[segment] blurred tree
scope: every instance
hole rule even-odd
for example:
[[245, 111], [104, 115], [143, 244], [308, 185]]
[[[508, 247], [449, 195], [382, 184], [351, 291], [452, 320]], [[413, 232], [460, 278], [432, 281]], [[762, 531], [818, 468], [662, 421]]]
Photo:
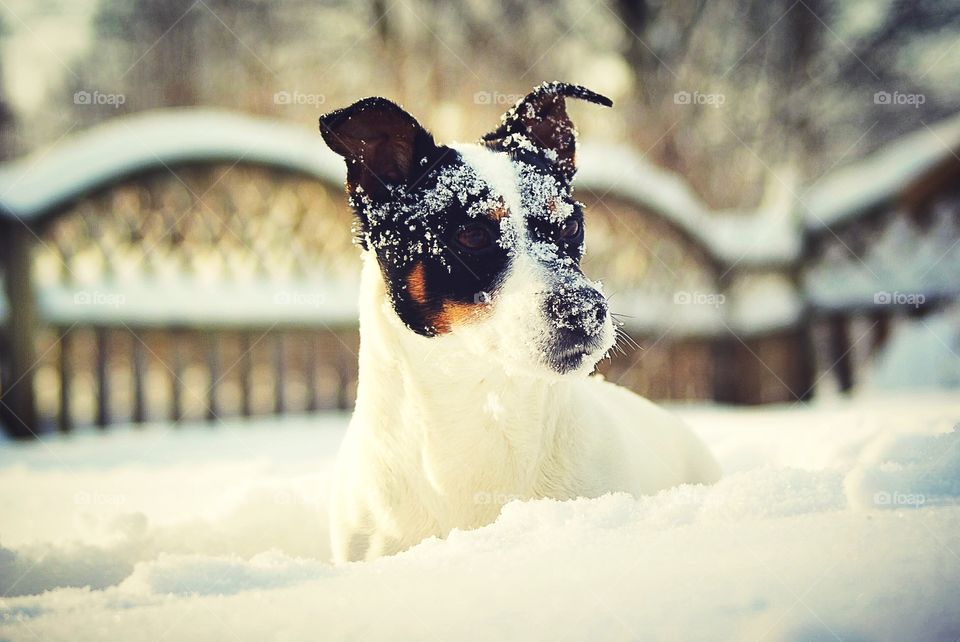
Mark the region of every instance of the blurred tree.
[[[512, 99], [543, 80], [567, 79], [613, 93], [618, 108], [599, 117], [577, 119], [586, 134], [629, 143], [659, 163], [684, 174], [713, 206], [751, 206], [776, 167], [792, 164], [810, 179], [873, 149], [885, 141], [956, 111], [960, 105], [960, 73], [951, 50], [960, 35], [960, 3], [950, 0], [602, 0], [594, 4], [567, 0], [401, 0], [286, 0], [101, 0], [95, 21], [94, 46], [73, 67], [79, 74], [65, 89], [121, 93], [127, 98], [123, 106], [85, 105], [51, 117], [84, 125], [126, 111], [193, 104], [214, 105], [290, 118], [312, 125], [318, 113], [367, 95], [386, 95], [397, 99], [442, 136], [473, 137], [490, 128]], [[922, 95], [921, 105], [881, 104], [874, 99], [876, 92]]]
[[[3, 71], [3, 62], [2, 55], [0, 55], [0, 161], [6, 160], [15, 156], [17, 151], [15, 120], [15, 115], [6, 98], [6, 86]], [[0, 17], [0, 45], [9, 33], [4, 21]]]
[[[762, 175], [781, 163], [796, 164], [811, 177], [862, 154], [893, 137], [954, 112], [960, 104], [960, 83], [939, 83], [926, 74], [937, 61], [935, 56], [919, 69], [908, 61], [925, 45], [940, 42], [939, 51], [947, 52], [960, 33], [960, 4], [936, 0], [896, 0], [884, 3], [838, 0], [685, 0], [670, 3], [645, 0], [615, 0], [613, 6], [628, 41], [622, 51], [636, 77], [638, 107], [644, 111], [635, 124], [635, 134], [645, 139], [657, 160], [687, 175], [714, 205], [745, 205], [757, 200]], [[923, 108], [876, 102], [876, 92], [922, 95]], [[722, 95], [722, 104], [689, 102], [678, 104], [677, 92]]]
[[[163, 106], [197, 105], [200, 98], [197, 70], [202, 63], [200, 41], [202, 11], [195, 0], [104, 0], [95, 19], [95, 27], [98, 37], [113, 40], [122, 52], [110, 52], [122, 66], [128, 65], [120, 77], [126, 86], [136, 88], [131, 98], [148, 105]], [[145, 44], [148, 48], [139, 55]]]

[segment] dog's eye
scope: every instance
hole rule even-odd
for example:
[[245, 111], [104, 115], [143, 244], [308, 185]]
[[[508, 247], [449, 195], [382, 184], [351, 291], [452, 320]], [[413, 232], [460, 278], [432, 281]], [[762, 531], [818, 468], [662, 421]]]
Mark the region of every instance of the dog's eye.
[[487, 228], [481, 225], [474, 224], [465, 226], [458, 231], [455, 238], [457, 243], [461, 246], [469, 250], [479, 250], [487, 248], [492, 244], [493, 240], [491, 233]]
[[561, 238], [569, 240], [578, 236], [581, 230], [581, 223], [579, 219], [574, 218], [570, 218], [565, 223], [561, 230], [560, 234]]

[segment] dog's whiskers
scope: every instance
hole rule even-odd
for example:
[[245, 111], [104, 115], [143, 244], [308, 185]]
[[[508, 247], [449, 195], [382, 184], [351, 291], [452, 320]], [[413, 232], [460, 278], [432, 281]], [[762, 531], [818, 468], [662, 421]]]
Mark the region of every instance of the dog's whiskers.
[[624, 330], [621, 324], [615, 328], [615, 342], [614, 347], [620, 351], [620, 353], [626, 356], [627, 352], [621, 344], [622, 343], [634, 350], [643, 350], [643, 347]]
[[644, 349], [642, 345], [637, 341], [624, 332], [622, 336], [626, 339], [624, 340], [635, 349], [642, 350]]

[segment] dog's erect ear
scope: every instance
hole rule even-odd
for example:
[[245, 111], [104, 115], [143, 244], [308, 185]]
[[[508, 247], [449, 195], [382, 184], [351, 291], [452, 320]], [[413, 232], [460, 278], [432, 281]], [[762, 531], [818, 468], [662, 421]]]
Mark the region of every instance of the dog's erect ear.
[[560, 82], [542, 83], [502, 116], [500, 128], [482, 137], [483, 141], [492, 148], [513, 154], [536, 153], [555, 167], [566, 180], [572, 180], [575, 170], [576, 130], [566, 111], [565, 98], [571, 97], [610, 107], [613, 105], [611, 100], [584, 87]]
[[418, 153], [434, 147], [432, 138], [414, 118], [395, 103], [380, 97], [362, 99], [348, 107], [336, 110], [321, 117], [319, 123], [322, 137], [332, 150], [345, 158], [348, 171], [347, 180], [350, 193], [362, 191], [374, 197], [384, 196], [391, 187], [407, 183], [413, 174]]

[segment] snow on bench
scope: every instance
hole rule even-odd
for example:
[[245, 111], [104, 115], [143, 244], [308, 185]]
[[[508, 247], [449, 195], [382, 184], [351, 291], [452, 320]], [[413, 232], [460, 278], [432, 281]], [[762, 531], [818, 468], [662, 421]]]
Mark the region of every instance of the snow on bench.
[[221, 110], [190, 108], [154, 111], [114, 119], [0, 168], [1, 209], [26, 221], [41, 217], [74, 199], [148, 169], [166, 167], [191, 162], [240, 162], [278, 167], [306, 174], [328, 183], [341, 185], [346, 177], [343, 161], [323, 144], [318, 133], [308, 127]]
[[665, 220], [702, 248], [721, 266], [782, 266], [790, 264], [799, 258], [802, 245], [802, 232], [794, 216], [793, 180], [787, 171], [780, 172], [784, 182], [772, 182], [760, 207], [750, 211], [713, 211], [698, 197], [682, 177], [651, 163], [629, 147], [585, 144], [578, 154], [578, 172], [575, 185], [602, 195], [614, 196]]
[[106, 282], [84, 286], [59, 284], [42, 288], [38, 292], [39, 308], [44, 319], [54, 325], [67, 326], [71, 324], [107, 326], [122, 324], [140, 327], [204, 327], [215, 328], [355, 326], [357, 321], [358, 282], [342, 281], [314, 282], [292, 281], [288, 282], [258, 281], [205, 284], [193, 279], [171, 279], [162, 281]]
[[895, 198], [905, 187], [941, 163], [955, 157], [960, 147], [960, 114], [932, 127], [927, 126], [886, 146], [880, 151], [860, 161], [831, 172], [807, 188], [801, 198], [804, 205], [805, 224], [812, 232], [822, 232], [851, 221], [870, 210]]

